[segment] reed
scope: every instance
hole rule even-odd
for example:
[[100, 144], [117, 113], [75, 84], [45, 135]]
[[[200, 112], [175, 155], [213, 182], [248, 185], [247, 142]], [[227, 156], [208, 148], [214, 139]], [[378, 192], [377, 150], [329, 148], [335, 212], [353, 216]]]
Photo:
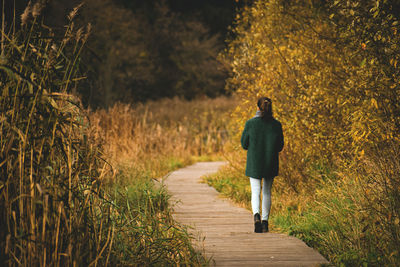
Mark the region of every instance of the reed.
[[[101, 147], [88, 130], [85, 114], [80, 109], [79, 100], [70, 94], [71, 88], [80, 77], [76, 75], [77, 60], [86, 39], [76, 37], [71, 20], [62, 38], [57, 38], [55, 33], [39, 26], [41, 5], [28, 6], [24, 14], [22, 29], [15, 34], [7, 34], [3, 29], [2, 56], [0, 65], [1, 89], [0, 107], [1, 111], [0, 144], [0, 173], [1, 178], [0, 191], [1, 200], [0, 205], [2, 231], [0, 235], [1, 262], [8, 265], [75, 265], [79, 263], [88, 263], [107, 248], [111, 239], [104, 240], [103, 236], [112, 232], [112, 228], [100, 228], [95, 216], [100, 209], [106, 216], [110, 214], [110, 209], [99, 196], [101, 180], [107, 174], [108, 166], [100, 157]], [[89, 33], [84, 31], [84, 37]]]
[[155, 265], [207, 265], [207, 259], [190, 245], [192, 239], [184, 228], [172, 219], [167, 193], [163, 187], [155, 187], [145, 170], [109, 164], [107, 160], [112, 158], [103, 147], [108, 145], [91, 124], [88, 113], [83, 110], [77, 97], [71, 94], [81, 78], [78, 71], [79, 55], [87, 38], [89, 29], [75, 29], [72, 20], [78, 8], [69, 15], [70, 23], [62, 35], [40, 25], [40, 5], [28, 5], [24, 13], [22, 29], [14, 34], [8, 34], [2, 30], [2, 55], [0, 65], [0, 111], [0, 226], [0, 265], [5, 266], [100, 266], [115, 265], [132, 266]]

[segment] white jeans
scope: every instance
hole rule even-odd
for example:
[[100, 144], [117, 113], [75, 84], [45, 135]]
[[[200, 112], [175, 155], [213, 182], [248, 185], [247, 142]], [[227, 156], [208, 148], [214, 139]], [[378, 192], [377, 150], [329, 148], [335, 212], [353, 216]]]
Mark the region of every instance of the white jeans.
[[[271, 189], [273, 181], [273, 178], [267, 179], [263, 178], [262, 195], [262, 220], [268, 220], [271, 207]], [[253, 214], [260, 213], [260, 201], [261, 183], [261, 179], [251, 178], [250, 176], [251, 193], [252, 191], [251, 201]]]

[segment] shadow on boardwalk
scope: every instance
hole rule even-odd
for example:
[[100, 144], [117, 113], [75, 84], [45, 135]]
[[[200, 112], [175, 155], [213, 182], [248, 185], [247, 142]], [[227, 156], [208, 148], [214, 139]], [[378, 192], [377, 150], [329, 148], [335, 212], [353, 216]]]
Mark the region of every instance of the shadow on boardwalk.
[[172, 196], [172, 201], [176, 202], [174, 216], [179, 222], [193, 227], [192, 233], [204, 237], [204, 246], [207, 257], [212, 257], [213, 263], [218, 266], [316, 266], [329, 263], [321, 255], [297, 238], [277, 233], [270, 233], [254, 234], [253, 229], [252, 215], [248, 210], [235, 206], [228, 200], [219, 198], [216, 190], [206, 184], [199, 183], [200, 177], [208, 174], [215, 173], [225, 162], [201, 162], [174, 172], [164, 178], [164, 182]]

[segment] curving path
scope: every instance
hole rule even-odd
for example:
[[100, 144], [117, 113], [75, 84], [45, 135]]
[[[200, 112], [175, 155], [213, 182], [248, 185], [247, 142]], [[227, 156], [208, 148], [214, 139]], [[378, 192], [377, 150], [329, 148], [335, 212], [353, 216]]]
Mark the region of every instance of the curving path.
[[178, 170], [163, 178], [164, 183], [172, 196], [172, 201], [176, 202], [174, 216], [181, 223], [192, 226], [191, 230], [194, 235], [200, 234], [200, 239], [204, 240], [204, 244], [198, 243], [197, 245], [203, 245], [207, 256], [212, 258], [212, 263], [218, 266], [317, 266], [328, 263], [321, 255], [297, 238], [276, 233], [254, 233], [252, 215], [248, 210], [235, 206], [228, 200], [218, 197], [218, 192], [207, 184], [199, 183], [201, 176], [217, 172], [218, 168], [225, 164], [224, 162], [201, 162], [185, 168]]

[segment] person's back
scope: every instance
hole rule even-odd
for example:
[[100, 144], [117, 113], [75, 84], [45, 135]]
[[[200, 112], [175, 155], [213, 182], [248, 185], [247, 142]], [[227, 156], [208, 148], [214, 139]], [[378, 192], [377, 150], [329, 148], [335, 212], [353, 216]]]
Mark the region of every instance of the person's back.
[[[268, 232], [268, 220], [271, 204], [271, 188], [274, 177], [278, 175], [279, 167], [279, 153], [283, 148], [283, 135], [281, 123], [272, 117], [272, 103], [269, 98], [263, 97], [258, 100], [257, 104], [259, 109], [255, 117], [247, 121], [241, 138], [241, 144], [243, 148], [247, 150], [246, 174], [250, 179], [252, 194], [252, 208], [254, 216], [255, 228], [255, 232]], [[259, 207], [260, 203], [261, 181], [264, 180], [263, 188], [262, 221], [261, 220]]]
[[256, 117], [247, 121], [242, 139], [242, 145], [244, 149], [248, 150], [247, 157], [246, 176], [255, 178], [274, 177], [278, 175], [279, 167], [279, 153], [283, 147], [283, 140], [282, 127], [280, 122], [273, 118], [271, 118], [266, 121], [260, 117]]

